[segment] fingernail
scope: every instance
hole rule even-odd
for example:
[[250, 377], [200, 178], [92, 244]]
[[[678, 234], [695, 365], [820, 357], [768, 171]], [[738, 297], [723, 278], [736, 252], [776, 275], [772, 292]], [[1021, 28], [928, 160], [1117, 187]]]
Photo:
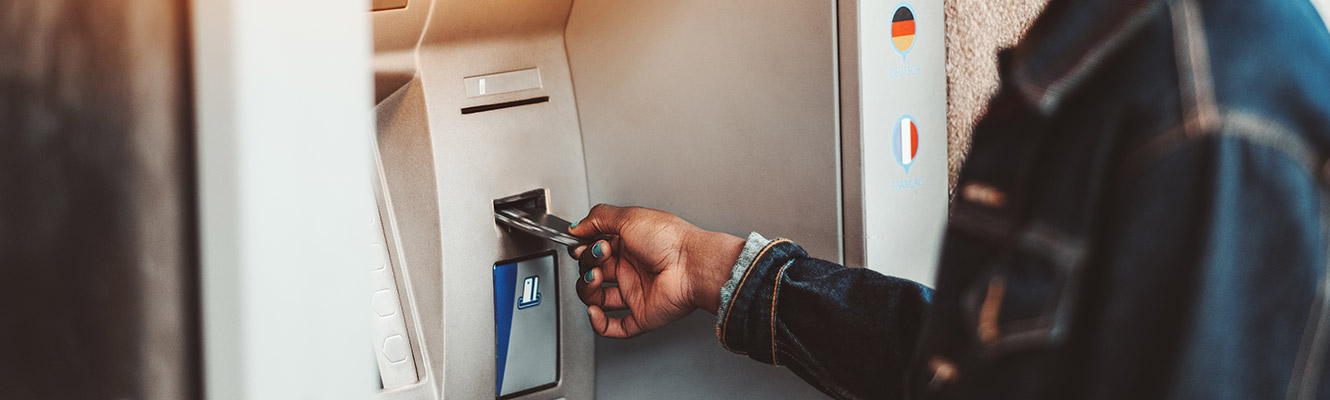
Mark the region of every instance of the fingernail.
[[592, 249], [592, 253], [593, 257], [598, 258], [602, 257], [603, 253], [601, 249], [603, 245], [603, 242], [599, 242], [594, 245]]
[[569, 229], [573, 229], [577, 227], [580, 222], [581, 221], [574, 221], [569, 227]]
[[586, 283], [591, 283], [594, 279], [595, 275], [594, 274], [594, 268], [593, 270], [589, 270], [584, 274], [583, 278]]

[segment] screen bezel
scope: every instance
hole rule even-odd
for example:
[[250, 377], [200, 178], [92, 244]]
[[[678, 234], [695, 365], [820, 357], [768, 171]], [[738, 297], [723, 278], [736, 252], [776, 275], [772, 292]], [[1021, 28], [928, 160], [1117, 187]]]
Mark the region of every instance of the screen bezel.
[[[555, 331], [556, 353], [555, 378], [553, 382], [515, 392], [505, 395], [494, 397], [499, 400], [506, 400], [557, 387], [562, 383], [562, 329], [563, 325], [561, 303], [559, 297], [560, 289], [559, 278], [560, 262], [557, 251], [553, 249], [548, 249], [542, 251], [504, 260], [496, 261], [492, 266], [492, 272], [499, 267], [511, 264], [515, 264], [544, 257], [550, 257], [553, 265], [553, 285], [555, 293], [553, 297], [558, 327]], [[497, 321], [490, 323], [497, 347], [497, 336], [498, 332]], [[497, 374], [497, 348], [495, 356], [490, 359]]]

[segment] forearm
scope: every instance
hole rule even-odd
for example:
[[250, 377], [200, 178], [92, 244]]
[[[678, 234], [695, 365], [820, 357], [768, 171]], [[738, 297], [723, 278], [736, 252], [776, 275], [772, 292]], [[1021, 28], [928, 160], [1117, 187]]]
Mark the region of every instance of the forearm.
[[799, 246], [786, 240], [768, 241], [754, 234], [747, 242], [731, 272], [732, 276], [722, 289], [716, 336], [727, 349], [763, 362], [787, 366], [807, 381], [829, 394], [838, 397], [898, 398], [923, 320], [931, 299], [931, 290], [911, 281], [885, 276], [867, 269], [851, 268], [809, 257]]

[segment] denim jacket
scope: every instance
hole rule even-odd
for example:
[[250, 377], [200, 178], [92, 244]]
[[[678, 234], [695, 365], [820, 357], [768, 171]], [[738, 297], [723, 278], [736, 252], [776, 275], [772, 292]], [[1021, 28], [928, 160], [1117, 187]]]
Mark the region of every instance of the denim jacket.
[[1051, 1], [1020, 46], [1000, 53], [1001, 87], [975, 131], [973, 149], [961, 173], [946, 230], [935, 292], [917, 283], [811, 258], [794, 242], [751, 236], [723, 291], [716, 332], [723, 347], [760, 361], [784, 366], [835, 398], [1065, 398], [1330, 399], [1330, 282], [1327, 278], [1330, 217], [1330, 34], [1307, 0], [1260, 1], [1157, 0]]

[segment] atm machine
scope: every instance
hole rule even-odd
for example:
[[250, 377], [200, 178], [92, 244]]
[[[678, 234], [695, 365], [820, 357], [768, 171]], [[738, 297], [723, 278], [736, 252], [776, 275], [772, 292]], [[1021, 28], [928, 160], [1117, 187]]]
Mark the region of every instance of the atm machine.
[[671, 211], [704, 228], [744, 236], [750, 231], [793, 239], [818, 257], [930, 283], [947, 205], [944, 51], [941, 1], [706, 1], [632, 2], [609, 0], [377, 0], [373, 2], [376, 189], [374, 287], [366, 292], [374, 312], [374, 351], [385, 399], [715, 398], [720, 397], [805, 398], [820, 395], [792, 374], [724, 351], [713, 336], [714, 315], [699, 312], [667, 328], [624, 341], [597, 338], [573, 289], [578, 274], [576, 262], [560, 246], [508, 228], [494, 219], [505, 208], [578, 220], [597, 202], [645, 206]]

